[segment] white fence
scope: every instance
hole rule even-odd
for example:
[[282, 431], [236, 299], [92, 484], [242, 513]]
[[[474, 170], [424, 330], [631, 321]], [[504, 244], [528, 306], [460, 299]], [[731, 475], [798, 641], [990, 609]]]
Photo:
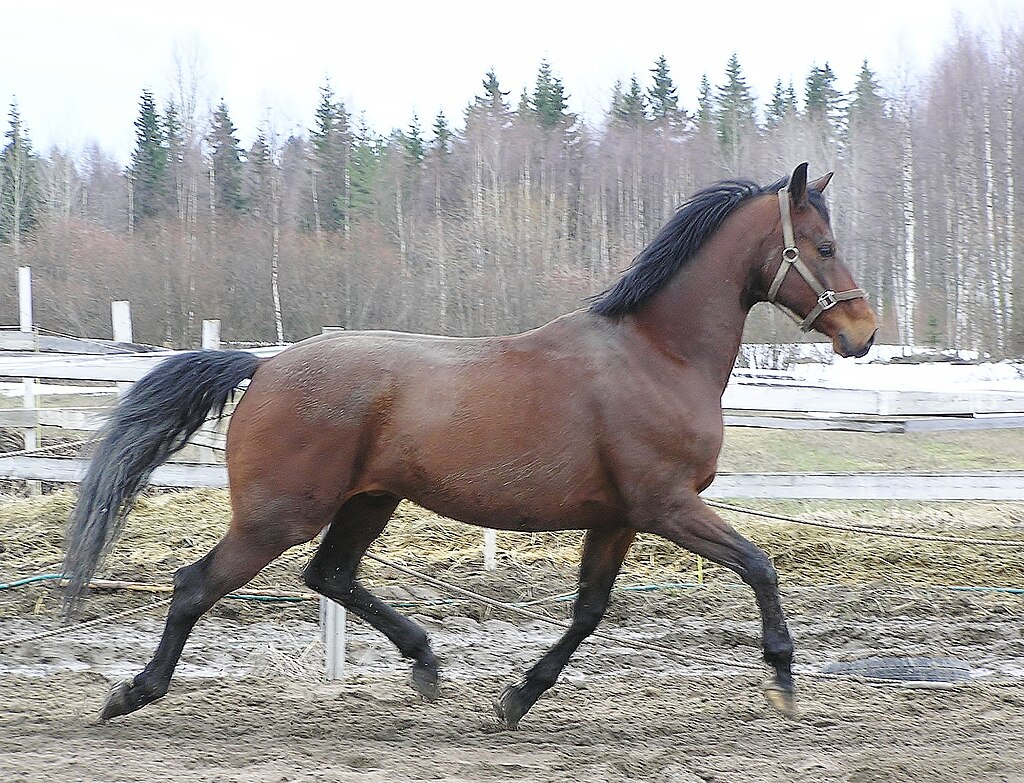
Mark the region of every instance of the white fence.
[[[1024, 383], [997, 388], [946, 388], [942, 390], [848, 388], [797, 379], [788, 374], [738, 371], [723, 395], [726, 425], [787, 429], [834, 429], [888, 432], [1015, 427], [1024, 426]], [[704, 495], [711, 497], [754, 498], [850, 498], [939, 500], [960, 499], [1024, 500], [1024, 483], [1016, 471], [935, 473], [777, 473], [755, 474], [721, 473]], [[0, 352], [0, 379], [48, 379], [42, 387], [33, 380], [32, 395], [21, 408], [0, 409], [0, 426], [23, 428], [35, 437], [39, 427], [57, 428], [81, 434], [98, 428], [108, 408], [100, 406], [48, 407], [37, 404], [46, 391], [60, 391], [62, 383], [90, 382], [110, 384], [89, 390], [116, 394], [115, 384], [130, 384], [176, 352], [157, 351], [146, 353], [86, 355]], [[204, 427], [191, 441], [202, 448], [202, 463], [171, 462], [153, 474], [153, 484], [179, 487], [225, 486], [226, 472], [217, 453], [225, 448], [225, 436], [214, 427]], [[27, 454], [0, 458], [0, 478], [73, 483], [84, 472], [82, 463], [74, 459]], [[265, 348], [255, 353], [270, 356], [282, 348]], [[35, 445], [26, 439], [26, 450]]]

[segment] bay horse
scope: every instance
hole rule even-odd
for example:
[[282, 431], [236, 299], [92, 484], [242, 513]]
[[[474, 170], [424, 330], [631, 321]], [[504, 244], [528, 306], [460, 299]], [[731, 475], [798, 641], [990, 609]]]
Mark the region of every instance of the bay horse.
[[496, 713], [509, 729], [516, 726], [603, 617], [622, 560], [638, 532], [653, 533], [737, 573], [752, 588], [761, 614], [763, 658], [775, 672], [764, 688], [768, 701], [787, 715], [793, 712], [792, 641], [783, 616], [776, 573], [767, 555], [722, 520], [699, 497], [715, 477], [723, 433], [721, 399], [737, 355], [747, 314], [755, 303], [771, 300], [829, 339], [840, 356], [863, 356], [875, 340], [876, 316], [838, 257], [823, 192], [832, 174], [808, 184], [806, 163], [766, 188], [744, 180], [720, 181], [689, 198], [615, 284], [583, 308], [521, 335], [480, 338], [455, 338], [375, 331], [333, 333], [309, 338], [265, 360], [243, 351], [201, 351], [171, 357], [134, 385], [116, 406], [100, 434], [67, 527], [65, 599], [73, 606], [122, 529], [126, 515], [151, 472], [184, 444], [212, 412], [220, 413], [236, 386], [250, 381], [229, 422], [226, 457], [232, 512], [228, 531], [206, 556], [177, 572], [165, 627], [153, 658], [137, 676], [114, 687], [101, 710], [101, 721], [132, 712], [165, 695], [190, 629], [222, 596], [242, 586], [282, 552], [327, 531], [302, 576], [310, 588], [339, 603], [385, 635], [412, 664], [412, 685], [429, 701], [438, 696], [439, 663], [423, 628], [366, 590], [355, 577], [359, 562], [403, 498], [458, 521], [509, 531], [585, 530], [578, 588], [570, 627], [540, 660], [495, 700]]

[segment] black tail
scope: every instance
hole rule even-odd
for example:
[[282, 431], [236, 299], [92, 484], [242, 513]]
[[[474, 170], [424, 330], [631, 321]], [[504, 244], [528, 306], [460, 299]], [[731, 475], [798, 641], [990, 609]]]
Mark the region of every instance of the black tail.
[[260, 360], [252, 354], [239, 351], [204, 351], [183, 354], [168, 359], [135, 384], [117, 405], [99, 433], [87, 472], [79, 487], [77, 501], [69, 519], [63, 572], [66, 578], [65, 603], [70, 608], [81, 595], [105, 554], [119, 536], [129, 510], [154, 469], [182, 448], [213, 410], [220, 415], [233, 390], [244, 380], [254, 376]]

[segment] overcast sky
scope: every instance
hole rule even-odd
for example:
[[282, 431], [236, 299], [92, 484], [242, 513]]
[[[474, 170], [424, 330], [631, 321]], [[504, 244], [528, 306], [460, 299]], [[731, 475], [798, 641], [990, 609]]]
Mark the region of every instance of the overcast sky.
[[514, 104], [524, 87], [531, 90], [540, 60], [547, 59], [570, 93], [570, 109], [596, 121], [606, 108], [614, 81], [637, 75], [646, 87], [654, 59], [665, 54], [685, 108], [694, 109], [701, 74], [720, 85], [728, 57], [735, 51], [760, 104], [769, 99], [776, 78], [793, 81], [800, 95], [810, 66], [830, 63], [842, 89], [849, 89], [864, 58], [888, 85], [918, 79], [954, 34], [957, 13], [972, 27], [997, 25], [1009, 17], [1021, 19], [1024, 0], [725, 0], [648, 0], [569, 2], [524, 0], [480, 2], [312, 2], [297, 0], [281, 3], [178, 0], [157, 3], [146, 0], [29, 0], [5, 7], [0, 18], [0, 102], [16, 99], [36, 149], [44, 151], [53, 143], [76, 151], [90, 139], [125, 162], [131, 150], [139, 96], [145, 86], [155, 91], [161, 106], [172, 93], [175, 51], [199, 53], [201, 98], [206, 107], [224, 98], [245, 145], [252, 141], [257, 125], [267, 117], [281, 133], [309, 128], [324, 79], [329, 77], [339, 97], [379, 133], [408, 125], [415, 110], [427, 129], [440, 108], [456, 126], [487, 70], [493, 68]]

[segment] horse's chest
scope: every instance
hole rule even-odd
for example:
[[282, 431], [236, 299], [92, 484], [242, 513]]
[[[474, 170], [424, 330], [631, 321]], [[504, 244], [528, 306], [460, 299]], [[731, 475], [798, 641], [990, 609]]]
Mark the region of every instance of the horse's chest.
[[718, 458], [723, 443], [723, 426], [720, 406], [677, 397], [669, 403], [650, 406], [646, 418], [634, 420], [631, 436], [623, 441], [623, 448], [617, 461], [624, 474], [630, 475], [626, 483], [636, 483], [651, 487], [662, 485], [675, 488], [686, 486], [703, 488], [712, 480], [717, 470]]
[[648, 425], [643, 430], [651, 446], [656, 450], [674, 458], [697, 462], [709, 460], [715, 461], [721, 449], [723, 437], [722, 411], [717, 399], [710, 400], [705, 396], [681, 393], [662, 396], [651, 408], [652, 415], [648, 418]]
[[692, 469], [693, 474], [713, 473], [717, 468], [718, 457], [722, 447], [723, 433], [720, 419], [716, 422], [688, 422], [672, 431], [669, 437], [662, 442], [661, 447], [665, 456]]

